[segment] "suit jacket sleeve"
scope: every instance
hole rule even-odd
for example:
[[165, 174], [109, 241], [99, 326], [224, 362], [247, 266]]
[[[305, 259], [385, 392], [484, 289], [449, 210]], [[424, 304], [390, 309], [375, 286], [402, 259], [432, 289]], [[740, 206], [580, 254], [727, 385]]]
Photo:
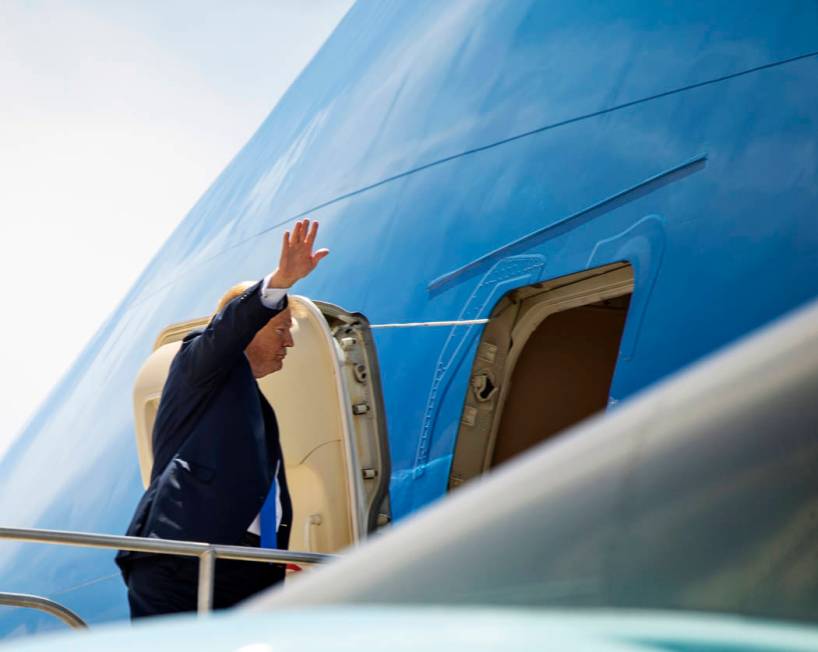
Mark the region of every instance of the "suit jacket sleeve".
[[189, 382], [195, 385], [201, 385], [212, 381], [224, 371], [231, 368], [239, 356], [244, 355], [244, 351], [255, 335], [269, 320], [288, 306], [286, 296], [279, 309], [266, 308], [261, 301], [260, 281], [228, 303], [221, 312], [214, 316], [204, 331], [198, 336], [184, 343], [180, 351], [180, 365]]

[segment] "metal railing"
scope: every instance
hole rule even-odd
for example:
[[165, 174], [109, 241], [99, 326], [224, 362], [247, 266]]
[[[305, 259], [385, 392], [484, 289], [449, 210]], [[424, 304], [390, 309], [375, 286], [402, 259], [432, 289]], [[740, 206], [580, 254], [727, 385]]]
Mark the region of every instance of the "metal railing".
[[[256, 562], [269, 562], [307, 564], [317, 564], [329, 562], [337, 556], [325, 554], [239, 546], [219, 545], [197, 542], [138, 537], [83, 533], [79, 532], [38, 529], [0, 528], [0, 539], [41, 543], [163, 554], [199, 557], [199, 569], [197, 593], [197, 610], [199, 614], [206, 614], [212, 610], [215, 564], [216, 558]], [[4, 603], [0, 598], [0, 604], [38, 608], [58, 616], [73, 627], [86, 625], [76, 614], [66, 608], [45, 598], [20, 594], [0, 593], [5, 599]]]
[[63, 621], [71, 627], [77, 629], [84, 629], [88, 627], [87, 625], [77, 614], [66, 607], [56, 602], [43, 597], [33, 595], [16, 593], [8, 593], [0, 592], [0, 606], [5, 606], [31, 608], [37, 609], [48, 613], [55, 616]]

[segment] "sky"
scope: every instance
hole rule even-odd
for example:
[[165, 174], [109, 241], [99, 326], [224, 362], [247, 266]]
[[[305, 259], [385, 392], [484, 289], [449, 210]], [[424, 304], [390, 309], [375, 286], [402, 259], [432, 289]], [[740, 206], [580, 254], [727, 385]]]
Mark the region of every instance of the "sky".
[[234, 0], [230, 2], [163, 0], [144, 2], [107, 1], [3, 0], [0, 4], [0, 302], [0, 392], [0, 457], [185, 214], [250, 137], [351, 6], [353, 0]]

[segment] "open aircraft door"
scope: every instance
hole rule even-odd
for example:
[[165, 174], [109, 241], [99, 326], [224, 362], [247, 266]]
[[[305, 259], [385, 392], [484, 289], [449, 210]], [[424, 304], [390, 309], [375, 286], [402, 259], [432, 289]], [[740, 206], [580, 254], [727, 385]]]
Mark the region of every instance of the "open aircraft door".
[[[290, 549], [319, 552], [334, 552], [360, 540], [390, 520], [388, 488], [391, 471], [385, 418], [376, 352], [368, 322], [361, 313], [350, 313], [337, 306], [290, 295], [290, 304], [294, 311], [293, 346], [289, 351], [282, 370], [259, 380], [259, 386], [276, 412], [285, 460], [288, 483], [293, 503], [293, 528], [290, 541]], [[160, 333], [152, 352], [138, 373], [134, 388], [134, 404], [137, 448], [143, 484], [148, 485], [153, 461], [151, 435], [168, 370], [184, 336], [192, 330], [205, 327], [210, 318], [206, 317], [168, 326]]]

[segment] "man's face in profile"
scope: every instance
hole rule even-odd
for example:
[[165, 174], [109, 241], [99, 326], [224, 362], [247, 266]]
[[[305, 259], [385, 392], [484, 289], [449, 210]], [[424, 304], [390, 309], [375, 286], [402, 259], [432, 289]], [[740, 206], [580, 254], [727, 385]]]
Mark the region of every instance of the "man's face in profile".
[[293, 323], [291, 312], [288, 307], [272, 319], [258, 332], [245, 350], [247, 357], [252, 369], [254, 377], [259, 378], [280, 370], [283, 366], [283, 361], [287, 354], [287, 349], [294, 346], [291, 330]]

